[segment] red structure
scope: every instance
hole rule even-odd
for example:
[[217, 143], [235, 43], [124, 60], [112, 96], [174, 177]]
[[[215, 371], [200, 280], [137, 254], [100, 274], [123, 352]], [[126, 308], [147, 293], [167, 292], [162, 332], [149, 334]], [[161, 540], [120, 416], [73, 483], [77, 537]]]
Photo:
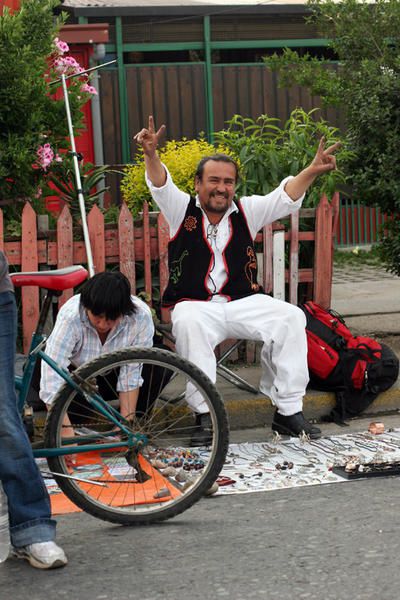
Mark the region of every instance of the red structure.
[[[65, 25], [60, 32], [60, 39], [68, 43], [70, 50], [69, 54], [75, 58], [84, 69], [90, 68], [90, 58], [93, 53], [94, 48], [94, 44], [107, 43], [109, 38], [108, 33], [108, 24], [85, 24], [83, 25]], [[86, 128], [76, 140], [77, 151], [83, 155], [86, 161], [94, 163], [93, 129], [90, 103], [88, 102], [83, 109], [85, 120]]]
[[20, 5], [20, 0], [0, 0], [0, 8], [2, 11], [3, 7], [7, 7], [12, 11], [14, 11], [18, 9]]
[[[90, 58], [94, 50], [94, 44], [105, 43], [108, 41], [108, 25], [100, 24], [92, 24], [88, 25], [65, 25], [60, 32], [60, 39], [68, 43], [70, 49], [68, 54], [75, 58], [80, 65], [85, 69], [91, 67]], [[75, 141], [77, 150], [84, 158], [85, 162], [95, 163], [95, 158], [93, 136], [93, 128], [91, 107], [91, 103], [87, 102], [83, 108], [85, 127]], [[46, 197], [46, 208], [51, 211], [59, 213], [62, 208], [58, 196]], [[57, 92], [56, 97], [58, 98], [62, 97], [61, 87]]]
[[[109, 39], [108, 24], [100, 23], [102, 24], [80, 24], [65, 25], [60, 32], [60, 39], [68, 43], [70, 50], [69, 54], [74, 57], [85, 70], [90, 67], [90, 58], [93, 53], [95, 44], [102, 44], [107, 43]], [[83, 107], [85, 128], [76, 139], [76, 143], [77, 151], [82, 154], [86, 162], [95, 162], [94, 151], [92, 118], [90, 102]], [[11, 11], [15, 11], [19, 9], [21, 2], [20, 0], [0, 0], [0, 13], [2, 13], [4, 7], [8, 7]], [[58, 196], [46, 198], [46, 207], [50, 210], [57, 212], [61, 209]], [[57, 97], [62, 97], [62, 91], [58, 90]]]

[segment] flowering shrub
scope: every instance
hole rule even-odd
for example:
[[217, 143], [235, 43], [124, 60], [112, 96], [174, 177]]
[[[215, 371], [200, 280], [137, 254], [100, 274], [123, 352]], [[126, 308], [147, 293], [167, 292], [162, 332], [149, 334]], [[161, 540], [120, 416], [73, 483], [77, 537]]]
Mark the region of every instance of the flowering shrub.
[[[0, 131], [0, 206], [5, 210], [6, 228], [13, 219], [18, 221], [22, 204], [18, 200], [33, 200], [37, 211], [43, 211], [43, 200], [48, 189], [47, 181], [54, 167], [62, 164], [63, 157], [70, 146], [64, 100], [56, 93], [61, 84], [59, 80], [61, 74], [69, 75], [82, 73], [83, 69], [72, 56], [68, 56], [69, 48], [67, 43], [60, 39], [58, 32], [64, 21], [63, 17], [55, 17], [52, 10], [59, 5], [59, 0], [23, 0], [19, 11], [11, 14], [6, 7], [0, 17]], [[83, 119], [81, 109], [97, 90], [89, 84], [86, 74], [69, 80], [68, 84], [71, 113], [75, 134], [79, 135]]]
[[[197, 165], [202, 157], [220, 152], [233, 155], [228, 149], [222, 146], [215, 147], [202, 138], [191, 140], [183, 139], [178, 141], [172, 140], [167, 142], [164, 147], [160, 149], [159, 154], [162, 161], [168, 168], [177, 186], [184, 191], [194, 195], [194, 176]], [[153, 209], [157, 208], [154, 204], [146, 184], [144, 175], [145, 169], [142, 152], [139, 152], [135, 157], [135, 164], [129, 165], [125, 168], [125, 172], [121, 182], [121, 189], [124, 199], [135, 217], [142, 210], [143, 202], [147, 201]]]

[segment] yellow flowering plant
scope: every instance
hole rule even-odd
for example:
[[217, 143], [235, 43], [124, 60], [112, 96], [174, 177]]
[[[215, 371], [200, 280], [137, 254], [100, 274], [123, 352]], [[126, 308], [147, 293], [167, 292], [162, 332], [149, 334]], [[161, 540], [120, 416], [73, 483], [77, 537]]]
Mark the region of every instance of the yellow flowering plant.
[[[179, 141], [173, 140], [167, 142], [163, 148], [159, 150], [161, 161], [167, 166], [176, 185], [182, 190], [194, 195], [194, 175], [198, 162], [205, 156], [211, 155], [217, 152], [233, 155], [230, 150], [222, 146], [215, 147], [202, 138], [189, 140], [185, 138]], [[124, 171], [124, 175], [121, 181], [121, 190], [124, 199], [134, 216], [137, 216], [142, 209], [143, 202], [147, 201], [152, 208], [156, 209], [146, 184], [144, 175], [145, 169], [142, 152], [138, 152], [135, 157], [135, 163], [127, 166]]]

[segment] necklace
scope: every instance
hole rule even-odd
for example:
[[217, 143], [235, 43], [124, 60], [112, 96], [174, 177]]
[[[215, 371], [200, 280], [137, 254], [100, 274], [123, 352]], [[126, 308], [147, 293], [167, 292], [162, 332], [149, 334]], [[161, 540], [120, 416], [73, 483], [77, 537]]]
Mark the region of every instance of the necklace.
[[338, 453], [336, 449], [328, 445], [325, 441], [319, 440], [318, 442], [314, 440], [310, 440], [310, 444], [316, 448], [322, 451], [323, 453], [336, 456]]

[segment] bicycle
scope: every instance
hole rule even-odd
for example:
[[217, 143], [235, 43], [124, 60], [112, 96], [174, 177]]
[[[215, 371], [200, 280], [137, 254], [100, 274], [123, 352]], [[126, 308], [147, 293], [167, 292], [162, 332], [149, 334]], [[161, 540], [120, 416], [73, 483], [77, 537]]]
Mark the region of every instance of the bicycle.
[[[60, 375], [65, 382], [59, 391], [46, 418], [42, 443], [32, 445], [35, 458], [46, 458], [51, 475], [65, 495], [81, 509], [94, 516], [110, 522], [122, 524], [142, 524], [171, 518], [189, 508], [204, 495], [218, 476], [224, 463], [228, 446], [228, 422], [223, 402], [215, 386], [199, 368], [170, 351], [156, 348], [129, 348], [102, 355], [72, 371], [60, 368], [46, 353], [44, 327], [54, 297], [82, 283], [89, 274], [81, 265], [58, 270], [11, 274], [14, 287], [37, 286], [46, 291], [39, 317], [22, 376], [16, 377], [19, 410], [23, 413], [36, 362], [39, 357]], [[143, 373], [146, 369], [146, 380], [142, 387], [146, 389], [148, 410], [130, 422], [118, 412], [118, 381], [133, 370]], [[193, 392], [201, 394], [209, 410], [211, 419], [211, 442], [208, 448], [190, 448], [190, 441], [195, 428], [195, 416], [187, 404]], [[155, 369], [162, 369], [163, 376], [156, 381]]]

